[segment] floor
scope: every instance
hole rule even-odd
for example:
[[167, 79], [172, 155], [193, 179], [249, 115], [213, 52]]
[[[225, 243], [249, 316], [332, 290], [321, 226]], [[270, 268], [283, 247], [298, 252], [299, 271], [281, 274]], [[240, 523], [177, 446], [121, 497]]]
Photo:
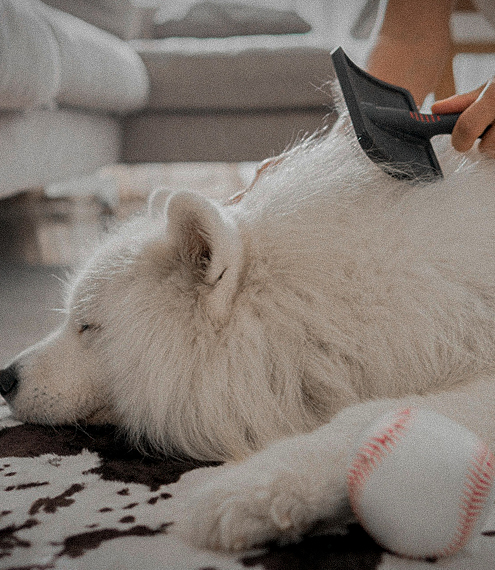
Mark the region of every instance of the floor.
[[58, 187], [58, 197], [48, 197], [44, 191], [27, 192], [11, 198], [0, 200], [0, 368], [2, 368], [22, 350], [41, 339], [61, 322], [62, 316], [57, 310], [62, 306], [64, 282], [73, 266], [101, 239], [108, 227], [145, 207], [147, 195], [158, 186], [195, 190], [216, 198], [229, 197], [247, 185], [254, 172], [253, 164], [195, 163], [183, 164], [116, 166], [105, 169], [103, 175], [112, 180], [119, 199], [106, 200], [104, 194], [79, 196], [68, 187], [62, 193]]

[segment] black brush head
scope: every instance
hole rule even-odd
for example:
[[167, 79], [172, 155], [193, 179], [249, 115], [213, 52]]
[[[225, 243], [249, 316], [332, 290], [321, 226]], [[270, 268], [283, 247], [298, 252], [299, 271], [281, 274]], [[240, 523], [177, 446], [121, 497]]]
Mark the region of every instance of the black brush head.
[[411, 93], [407, 90], [384, 82], [363, 71], [349, 59], [340, 47], [331, 53], [335, 69], [358, 141], [365, 152], [372, 161], [378, 164], [389, 174], [397, 178], [424, 181], [431, 181], [442, 177], [441, 169], [429, 139], [414, 137], [392, 131], [371, 120], [366, 112], [366, 104], [384, 108], [399, 109], [419, 113]]

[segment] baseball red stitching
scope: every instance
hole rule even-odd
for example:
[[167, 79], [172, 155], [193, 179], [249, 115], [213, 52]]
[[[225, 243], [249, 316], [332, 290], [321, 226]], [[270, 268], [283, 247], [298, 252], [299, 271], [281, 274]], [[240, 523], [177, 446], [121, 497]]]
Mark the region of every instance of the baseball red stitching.
[[460, 505], [459, 522], [452, 542], [444, 549], [437, 556], [446, 556], [462, 548], [469, 539], [475, 525], [480, 514], [483, 509], [491, 489], [495, 476], [495, 458], [486, 445], [480, 442], [469, 467]]
[[359, 449], [349, 470], [347, 478], [351, 507], [361, 521], [360, 507], [362, 494], [366, 482], [374, 469], [383, 461], [386, 456], [390, 454], [398, 442], [405, 434], [410, 424], [415, 410], [412, 408], [406, 408], [396, 413], [389, 425], [386, 426], [382, 432], [367, 440], [363, 446]]

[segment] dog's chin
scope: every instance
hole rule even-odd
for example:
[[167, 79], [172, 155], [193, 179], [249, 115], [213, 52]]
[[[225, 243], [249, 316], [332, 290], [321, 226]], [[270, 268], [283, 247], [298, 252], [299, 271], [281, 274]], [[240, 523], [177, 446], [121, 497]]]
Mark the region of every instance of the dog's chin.
[[116, 425], [116, 420], [115, 416], [107, 406], [99, 408], [87, 416], [76, 418], [66, 418], [62, 417], [58, 418], [49, 417], [44, 415], [40, 416], [31, 414], [27, 414], [15, 409], [12, 405], [7, 404], [10, 410], [10, 413], [13, 420], [29, 424], [48, 425], [65, 425], [76, 424], [85, 425]]

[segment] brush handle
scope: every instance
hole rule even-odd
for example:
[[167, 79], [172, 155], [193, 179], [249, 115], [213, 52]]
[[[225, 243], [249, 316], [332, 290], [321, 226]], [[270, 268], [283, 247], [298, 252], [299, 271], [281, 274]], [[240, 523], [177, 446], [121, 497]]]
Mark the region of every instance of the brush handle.
[[[371, 103], [361, 103], [364, 114], [377, 126], [391, 132], [397, 136], [401, 135], [405, 137], [410, 136], [425, 140], [429, 140], [432, 137], [441, 134], [451, 134], [460, 114], [422, 114], [417, 112], [393, 108], [376, 106]], [[490, 125], [478, 138], [482, 137], [492, 125]]]

